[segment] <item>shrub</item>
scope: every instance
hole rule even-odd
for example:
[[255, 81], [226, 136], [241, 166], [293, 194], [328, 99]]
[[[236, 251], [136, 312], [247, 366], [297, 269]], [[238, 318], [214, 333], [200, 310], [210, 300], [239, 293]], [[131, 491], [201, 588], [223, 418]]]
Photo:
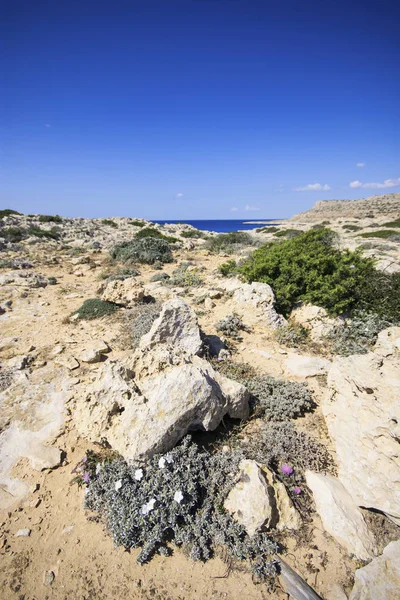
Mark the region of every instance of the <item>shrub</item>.
[[190, 263], [182, 263], [178, 268], [173, 271], [172, 277], [168, 279], [167, 284], [172, 286], [183, 287], [197, 287], [202, 285], [203, 281], [199, 276], [197, 270], [189, 270]]
[[308, 338], [309, 331], [301, 325], [294, 323], [288, 323], [288, 324], [278, 328], [276, 331], [275, 335], [277, 342], [288, 347], [295, 348], [305, 344]]
[[231, 232], [224, 234], [220, 234], [215, 237], [210, 238], [207, 244], [207, 248], [214, 253], [226, 253], [231, 254], [237, 252], [243, 247], [255, 245], [256, 243], [255, 239], [247, 233], [243, 232]]
[[351, 231], [358, 231], [363, 228], [360, 227], [352, 224], [346, 224], [342, 226], [343, 229]]
[[363, 233], [359, 235], [358, 233], [359, 237], [368, 238], [394, 239], [394, 241], [396, 241], [400, 240], [400, 236], [398, 231], [394, 230], [386, 229], [387, 230], [382, 230]]
[[[277, 231], [274, 235], [274, 237], [285, 237], [290, 239], [291, 238], [301, 235], [301, 231], [294, 229], [284, 229]], [[318, 224], [317, 227], [321, 227]]]
[[54, 222], [55, 223], [62, 223], [63, 221], [63, 219], [58, 215], [53, 215], [55, 216], [49, 215], [40, 215], [38, 220], [42, 223]]
[[135, 277], [139, 276], [141, 274], [135, 269], [120, 269], [110, 275], [106, 274], [101, 278], [105, 279], [105, 283], [107, 283], [111, 281], [118, 280], [122, 281], [128, 278]]
[[102, 219], [101, 223], [104, 225], [109, 226], [114, 228], [118, 228], [118, 224], [113, 221], [110, 219]]
[[235, 260], [230, 260], [226, 262], [221, 264], [218, 268], [219, 273], [226, 277], [230, 276], [234, 276], [237, 272], [238, 265], [237, 264]]
[[173, 262], [173, 257], [171, 249], [169, 245], [165, 240], [149, 237], [150, 238], [136, 239], [129, 242], [124, 242], [113, 247], [110, 253], [111, 257], [127, 264], [138, 263], [148, 264], [161, 263], [168, 263]]
[[154, 228], [148, 227], [143, 229], [142, 229], [136, 234], [136, 238], [156, 238], [164, 240], [170, 243], [175, 243], [179, 241], [179, 239], [175, 237], [171, 236], [166, 236], [161, 232]]
[[400, 228], [400, 218], [397, 218], [396, 220], [384, 223], [380, 226], [387, 227], [391, 227]]
[[127, 317], [127, 321], [130, 334], [129, 338], [132, 346], [134, 348], [138, 347], [141, 337], [149, 332], [153, 323], [159, 315], [161, 310], [161, 305], [157, 302], [150, 302], [148, 303], [139, 304], [129, 311]]
[[128, 224], [136, 227], [140, 227], [141, 228], [146, 226], [146, 223], [143, 221], [137, 220], [135, 221], [129, 221]]
[[85, 300], [81, 307], [72, 313], [73, 315], [77, 314], [79, 319], [87, 320], [91, 320], [115, 313], [119, 308], [116, 304], [98, 299], [99, 298], [94, 298]]
[[55, 285], [57, 284], [57, 280], [56, 277], [52, 276], [51, 276], [47, 278], [48, 284], [51, 285]]
[[276, 297], [276, 306], [279, 312], [287, 316], [297, 301], [303, 301], [323, 307], [331, 314], [340, 314], [355, 307], [360, 300], [362, 287], [368, 279], [374, 276], [375, 272], [373, 259], [363, 257], [360, 249], [353, 252], [346, 250], [342, 252], [335, 246], [336, 235], [329, 229], [322, 228], [305, 232], [294, 238], [276, 244], [270, 243], [254, 251], [251, 257], [243, 264], [240, 271], [248, 282], [259, 281], [267, 283], [272, 286]]
[[355, 354], [362, 354], [367, 353], [376, 342], [379, 332], [388, 327], [390, 323], [378, 315], [359, 311], [353, 315], [351, 319], [347, 319], [342, 323], [333, 327], [328, 333], [326, 337], [328, 344], [330, 344], [332, 353], [344, 356], [349, 356]]
[[60, 232], [59, 228], [55, 227], [53, 227], [49, 230], [45, 230], [40, 228], [41, 227], [29, 227], [27, 231], [27, 235], [36, 237], [41, 238], [57, 240], [60, 239]]
[[170, 279], [170, 277], [167, 273], [163, 272], [159, 273], [157, 273], [153, 275], [150, 279], [150, 283], [151, 282], [165, 281]]
[[0, 237], [4, 238], [7, 242], [12, 243], [17, 243], [27, 238], [27, 234], [26, 229], [18, 227], [10, 227], [6, 228], [0, 229]]
[[375, 271], [371, 277], [365, 279], [360, 290], [358, 308], [366, 312], [378, 315], [392, 324], [400, 322], [400, 272], [388, 273], [380, 271]]
[[0, 219], [2, 219], [5, 217], [13, 215], [19, 215], [23, 214], [19, 212], [12, 209], [4, 209], [0, 210]]
[[237, 341], [241, 341], [242, 337], [240, 336], [239, 331], [246, 331], [248, 330], [239, 316], [235, 314], [232, 314], [225, 317], [218, 322], [215, 326], [217, 331], [222, 332], [226, 336], [231, 338]]
[[180, 234], [181, 237], [186, 238], [192, 238], [197, 239], [206, 237], [204, 233], [201, 231], [197, 230], [193, 229], [195, 230], [190, 230], [182, 231]]
[[257, 228], [255, 231], [258, 233], [274, 233], [278, 231], [279, 231], [279, 227], [273, 226], [265, 226], [261, 228]]
[[115, 545], [130, 548], [142, 547], [137, 560], [141, 564], [151, 559], [155, 553], [170, 555], [168, 543], [172, 541], [177, 546], [182, 546], [193, 560], [206, 560], [211, 558], [216, 547], [224, 547], [232, 557], [241, 560], [250, 560], [253, 573], [261, 579], [276, 575], [276, 568], [271, 559], [278, 547], [265, 532], [249, 537], [243, 526], [239, 525], [222, 507], [225, 499], [234, 483], [233, 474], [237, 472], [240, 455], [233, 452], [218, 452], [213, 455], [201, 451], [186, 437], [182, 444], [164, 456], [157, 456], [128, 464], [119, 458], [91, 468], [82, 475], [88, 482], [85, 506], [103, 515]]

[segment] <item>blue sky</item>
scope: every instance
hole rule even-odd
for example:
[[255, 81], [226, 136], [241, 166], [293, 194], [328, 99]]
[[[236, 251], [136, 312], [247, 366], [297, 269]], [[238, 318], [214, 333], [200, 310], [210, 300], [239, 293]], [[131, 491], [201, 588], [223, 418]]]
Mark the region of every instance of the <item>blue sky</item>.
[[320, 199], [363, 197], [385, 192], [400, 192], [400, 46], [398, 32], [400, 13], [398, 2], [379, 1], [219, 0], [134, 0], [54, 2], [7, 0], [3, 3], [0, 22], [2, 91], [0, 99], [0, 207], [11, 207], [26, 212], [57, 213], [67, 216], [139, 216], [156, 219], [239, 218], [285, 217], [306, 209]]

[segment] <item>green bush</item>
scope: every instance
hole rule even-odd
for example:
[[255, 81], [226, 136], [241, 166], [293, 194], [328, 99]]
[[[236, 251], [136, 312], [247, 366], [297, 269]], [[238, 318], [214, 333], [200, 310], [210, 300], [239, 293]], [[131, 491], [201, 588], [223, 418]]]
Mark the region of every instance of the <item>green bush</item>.
[[192, 238], [197, 239], [206, 237], [205, 236], [205, 235], [202, 231], [196, 230], [186, 230], [188, 231], [183, 231], [180, 233], [181, 237], [188, 238]]
[[226, 262], [221, 264], [218, 268], [219, 273], [226, 277], [235, 275], [237, 272], [238, 266], [235, 260], [230, 260]]
[[91, 299], [85, 300], [81, 307], [74, 311], [73, 315], [77, 314], [80, 320], [91, 320], [115, 313], [119, 308], [116, 304], [98, 299], [98, 298]]
[[[274, 235], [274, 237], [285, 237], [290, 238], [295, 237], [301, 235], [301, 231], [294, 229], [284, 229], [277, 231]], [[317, 225], [316, 227], [318, 228], [321, 226]]]
[[199, 287], [203, 282], [199, 276], [197, 270], [189, 270], [190, 263], [182, 263], [178, 268], [174, 270], [171, 277], [166, 282], [167, 286], [168, 285], [180, 287]]
[[49, 215], [40, 215], [39, 218], [39, 222], [44, 223], [50, 222], [61, 223], [63, 222], [63, 219], [58, 215], [53, 215], [55, 216]]
[[279, 231], [279, 227], [273, 226], [265, 226], [261, 228], [257, 228], [255, 231], [258, 233], [274, 233], [278, 231]]
[[309, 331], [301, 325], [294, 323], [288, 323], [288, 324], [278, 328], [276, 331], [275, 335], [277, 342], [288, 347], [292, 348], [296, 348], [305, 344], [308, 339]]
[[363, 228], [360, 227], [352, 224], [346, 224], [341, 227], [344, 229], [350, 231], [358, 231]]
[[281, 314], [288, 315], [297, 301], [308, 302], [326, 308], [330, 314], [341, 314], [354, 308], [359, 304], [363, 286], [376, 274], [373, 259], [363, 257], [361, 251], [341, 251], [334, 245], [337, 237], [330, 229], [320, 228], [303, 233], [294, 238], [277, 243], [269, 243], [254, 251], [251, 257], [241, 266], [240, 271], [247, 282], [258, 281], [268, 283], [272, 287], [276, 297], [276, 307]]
[[369, 238], [375, 238], [390, 239], [394, 237], [399, 238], [400, 236], [398, 231], [386, 229], [387, 230], [382, 230], [363, 233], [358, 235], [360, 236], [358, 237]]
[[390, 323], [378, 315], [356, 310], [351, 319], [345, 319], [344, 322], [334, 326], [328, 333], [326, 337], [326, 342], [330, 348], [332, 353], [344, 356], [349, 356], [355, 354], [366, 354], [376, 342], [379, 332], [388, 327]]
[[18, 227], [12, 227], [0, 229], [0, 237], [3, 238], [8, 242], [13, 243], [17, 243], [23, 240], [27, 237], [26, 229]]
[[4, 209], [0, 210], [0, 219], [1, 219], [7, 216], [15, 215], [19, 215], [23, 214], [19, 212], [12, 209]]
[[224, 234], [220, 234], [216, 237], [210, 238], [207, 244], [207, 248], [214, 253], [225, 253], [232, 254], [244, 247], [255, 245], [256, 241], [252, 236], [244, 232], [231, 232]]
[[139, 227], [141, 228], [146, 226], [146, 223], [143, 221], [138, 220], [136, 221], [129, 221], [129, 223], [128, 224], [132, 226]]
[[396, 220], [384, 223], [380, 226], [387, 227], [391, 227], [400, 228], [400, 218], [397, 218]]
[[110, 219], [102, 219], [102, 224], [115, 228], [118, 228], [118, 224], [113, 221]]
[[110, 253], [112, 258], [127, 264], [140, 263], [146, 264], [165, 263], [169, 263], [173, 262], [173, 257], [171, 249], [167, 241], [163, 239], [159, 239], [152, 237], [146, 237], [142, 239], [135, 239], [129, 242], [124, 242], [113, 247]]
[[146, 238], [155, 238], [164, 240], [168, 242], [169, 243], [175, 243], [179, 241], [178, 238], [171, 236], [165, 236], [163, 233], [156, 229], [149, 227], [142, 229], [137, 233], [135, 237], [139, 239]]
[[36, 237], [41, 238], [57, 240], [60, 239], [60, 232], [58, 228], [56, 227], [52, 227], [51, 230], [46, 230], [42, 229], [39, 227], [29, 227], [27, 231], [27, 235]]
[[357, 308], [366, 312], [377, 315], [391, 323], [397, 324], [400, 323], [400, 272], [392, 273], [388, 273], [380, 271], [374, 271], [371, 277], [365, 277], [359, 291], [359, 299]]

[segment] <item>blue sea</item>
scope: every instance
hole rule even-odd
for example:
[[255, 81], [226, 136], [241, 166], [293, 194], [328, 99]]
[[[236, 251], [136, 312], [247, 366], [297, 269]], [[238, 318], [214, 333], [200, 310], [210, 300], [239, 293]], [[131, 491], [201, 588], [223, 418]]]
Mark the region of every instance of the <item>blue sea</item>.
[[234, 219], [224, 220], [158, 220], [153, 222], [160, 224], [160, 225], [182, 223], [191, 225], [197, 229], [208, 231], [214, 231], [220, 233], [224, 233], [232, 231], [246, 230], [250, 230], [270, 225], [273, 225], [273, 222], [280, 219], [263, 219], [254, 219], [258, 223], [249, 223], [248, 220], [238, 220]]

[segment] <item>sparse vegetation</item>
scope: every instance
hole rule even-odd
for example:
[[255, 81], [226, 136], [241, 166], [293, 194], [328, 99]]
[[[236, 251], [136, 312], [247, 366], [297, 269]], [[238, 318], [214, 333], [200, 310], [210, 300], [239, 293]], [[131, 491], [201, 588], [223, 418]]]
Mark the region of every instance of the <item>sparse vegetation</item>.
[[42, 223], [54, 222], [55, 223], [62, 223], [63, 221], [62, 217], [61, 217], [58, 215], [40, 215], [38, 220]]
[[299, 235], [301, 235], [302, 232], [298, 230], [294, 229], [281, 229], [275, 233], [273, 237], [285, 237], [289, 239], [295, 237]]
[[5, 217], [15, 215], [21, 215], [22, 213], [12, 209], [3, 209], [1, 210], [0, 211], [0, 219], [2, 219]]
[[384, 227], [395, 228], [400, 228], [400, 218], [384, 223], [380, 226]]
[[389, 229], [384, 229], [386, 230], [381, 230], [369, 232], [359, 234], [358, 233], [359, 237], [368, 238], [375, 238], [388, 239], [394, 241], [400, 241], [400, 235], [398, 231]]
[[233, 276], [238, 272], [238, 266], [235, 260], [230, 260], [226, 262], [221, 264], [218, 268], [218, 270], [222, 275], [226, 277]]
[[253, 574], [262, 581], [276, 574], [276, 567], [271, 556], [278, 551], [278, 545], [265, 533], [258, 533], [249, 538], [243, 526], [239, 525], [223, 507], [223, 503], [233, 484], [241, 453], [216, 451], [214, 455], [201, 451], [187, 436], [183, 442], [163, 457], [157, 456], [128, 464], [119, 458], [88, 470], [86, 477], [88, 485], [85, 503], [88, 508], [102, 514], [116, 545], [128, 548], [141, 548], [137, 561], [142, 564], [148, 561], [157, 553], [167, 556], [171, 553], [167, 543], [172, 542], [177, 546], [181, 546], [193, 560], [206, 560], [211, 558], [216, 548], [225, 548], [234, 559], [249, 560]]
[[169, 285], [179, 287], [196, 287], [201, 286], [203, 282], [198, 273], [198, 269], [192, 267], [190, 263], [186, 262], [178, 266], [178, 268], [173, 271], [172, 276], [165, 282]]
[[244, 324], [242, 320], [237, 314], [232, 314], [225, 317], [218, 322], [215, 326], [217, 331], [221, 332], [223, 335], [228, 337], [237, 341], [241, 341], [242, 339], [239, 333], [241, 331], [247, 331], [248, 329]]
[[294, 348], [298, 348], [306, 343], [308, 339], [309, 331], [301, 325], [294, 323], [288, 323], [288, 324], [278, 328], [276, 331], [275, 336], [278, 343], [288, 347]]
[[326, 341], [329, 345], [332, 353], [344, 356], [349, 356], [355, 354], [364, 354], [371, 350], [377, 339], [379, 332], [392, 324], [387, 321], [378, 315], [360, 311], [356, 311], [352, 318], [347, 319], [342, 323], [333, 327], [326, 337]]
[[201, 231], [197, 230], [193, 229], [194, 230], [189, 230], [183, 231], [180, 233], [181, 237], [185, 238], [202, 239], [208, 237]]
[[279, 227], [273, 226], [265, 226], [261, 228], [257, 228], [255, 231], [258, 233], [274, 233], [278, 231], [279, 231]]
[[168, 243], [163, 239], [159, 239], [152, 237], [146, 237], [142, 239], [135, 239], [129, 242], [124, 242], [113, 247], [110, 253], [111, 257], [126, 264], [143, 263], [143, 264], [168, 263], [173, 262], [173, 257], [171, 249]]
[[157, 302], [140, 303], [130, 310], [126, 318], [127, 320], [127, 326], [129, 330], [129, 340], [132, 347], [134, 348], [138, 347], [141, 337], [149, 332], [153, 323], [159, 315], [161, 310], [161, 305]]
[[349, 231], [358, 231], [362, 229], [361, 227], [356, 225], [350, 224], [345, 224], [341, 226], [343, 227], [342, 228]]
[[136, 238], [140, 239], [143, 238], [150, 238], [148, 237], [155, 238], [164, 240], [170, 243], [175, 243], [179, 241], [179, 239], [175, 237], [171, 236], [166, 236], [160, 231], [156, 229], [151, 227], [141, 229], [136, 235]]
[[225, 234], [220, 234], [209, 239], [207, 243], [207, 248], [214, 253], [221, 253], [232, 254], [245, 247], [256, 245], [256, 241], [250, 234], [243, 232], [230, 232]]
[[136, 220], [134, 221], [129, 221], [129, 225], [142, 228], [146, 226], [146, 222], [140, 220]]
[[118, 228], [118, 224], [110, 219], [102, 219], [101, 223], [104, 225], [109, 226], [114, 228]]
[[91, 320], [103, 317], [114, 313], [120, 308], [116, 304], [95, 298], [85, 300], [81, 307], [74, 311], [73, 315], [77, 314], [79, 319], [86, 320]]

